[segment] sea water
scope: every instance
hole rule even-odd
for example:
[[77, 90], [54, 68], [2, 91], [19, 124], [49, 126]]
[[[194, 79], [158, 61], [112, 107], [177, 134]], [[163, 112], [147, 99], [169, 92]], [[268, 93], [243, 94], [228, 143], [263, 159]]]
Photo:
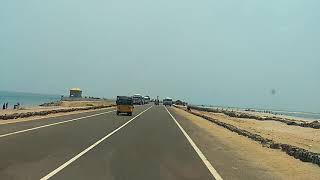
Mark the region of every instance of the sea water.
[[[278, 115], [285, 115], [290, 117], [301, 118], [307, 120], [313, 121], [314, 120], [320, 120], [320, 113], [314, 112], [302, 112], [290, 111], [270, 109], [263, 109], [253, 108], [249, 108], [249, 109], [254, 110], [258, 112], [269, 111]], [[204, 105], [199, 105], [197, 106], [201, 106], [209, 108], [222, 108], [226, 109], [243, 110], [248, 109], [248, 108], [231, 107], [221, 106]]]
[[16, 92], [4, 91], [0, 91], [0, 107], [2, 110], [3, 103], [7, 103], [8, 101], [9, 108], [13, 108], [14, 104], [20, 103], [20, 106], [23, 107], [37, 106], [43, 103], [56, 101], [59, 100], [60, 100], [61, 96], [60, 95], [56, 95], [40, 94], [34, 93]]

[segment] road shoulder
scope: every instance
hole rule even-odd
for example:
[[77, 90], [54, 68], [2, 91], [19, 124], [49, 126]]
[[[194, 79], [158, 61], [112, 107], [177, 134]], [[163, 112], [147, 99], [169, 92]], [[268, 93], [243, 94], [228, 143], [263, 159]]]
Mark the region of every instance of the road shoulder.
[[277, 150], [269, 149], [263, 147], [257, 143], [212, 123], [201, 118], [176, 108], [171, 108], [170, 110], [175, 117], [191, 137], [224, 179], [320, 179], [319, 167], [311, 164], [305, 163], [288, 156], [282, 152]]

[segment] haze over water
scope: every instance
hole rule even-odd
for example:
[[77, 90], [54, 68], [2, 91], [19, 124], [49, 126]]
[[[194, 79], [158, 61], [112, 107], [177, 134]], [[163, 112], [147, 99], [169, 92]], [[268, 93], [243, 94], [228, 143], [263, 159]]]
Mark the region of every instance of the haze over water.
[[1, 109], [3, 104], [3, 103], [7, 103], [8, 101], [9, 109], [13, 108], [13, 105], [19, 103], [20, 103], [21, 107], [24, 107], [37, 106], [43, 103], [56, 101], [59, 100], [60, 100], [61, 96], [59, 95], [54, 95], [40, 94], [30, 93], [16, 92], [0, 91], [0, 101]]

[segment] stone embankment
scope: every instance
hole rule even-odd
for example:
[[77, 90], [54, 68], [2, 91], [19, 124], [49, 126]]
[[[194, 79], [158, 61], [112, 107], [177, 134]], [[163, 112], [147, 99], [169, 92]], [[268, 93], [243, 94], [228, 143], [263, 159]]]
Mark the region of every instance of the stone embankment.
[[[188, 110], [179, 106], [174, 106], [176, 107], [184, 110], [194, 115], [198, 116], [214, 123], [227, 129], [240, 135], [244, 136], [260, 143], [265, 147], [271, 148], [274, 149], [279, 149], [285, 152], [289, 155], [304, 162], [310, 162], [319, 166], [320, 166], [320, 153], [315, 153], [302, 148], [287, 144], [279, 143], [267, 138], [265, 138], [257, 134], [252, 133], [229, 124], [225, 123], [213, 118], [196, 112], [190, 111], [191, 107], [188, 107]], [[197, 108], [198, 111], [201, 108]]]
[[230, 117], [242, 118], [253, 119], [264, 121], [269, 120], [276, 121], [284, 123], [288, 125], [292, 125], [296, 126], [313, 128], [316, 129], [320, 129], [320, 123], [319, 121], [307, 122], [302, 122], [292, 119], [285, 118], [274, 116], [269, 116], [265, 117], [248, 113], [236, 111], [219, 109], [209, 108], [194, 106], [188, 106], [189, 109], [193, 109], [197, 110], [202, 111], [217, 113], [222, 113]]
[[0, 120], [7, 120], [11, 119], [24, 118], [36, 116], [45, 116], [50, 114], [63, 113], [77, 111], [79, 111], [92, 110], [106, 108], [115, 106], [113, 105], [104, 105], [106, 106], [101, 106], [83, 107], [78, 107], [61, 109], [49, 110], [39, 111], [31, 112], [17, 113], [0, 115]]

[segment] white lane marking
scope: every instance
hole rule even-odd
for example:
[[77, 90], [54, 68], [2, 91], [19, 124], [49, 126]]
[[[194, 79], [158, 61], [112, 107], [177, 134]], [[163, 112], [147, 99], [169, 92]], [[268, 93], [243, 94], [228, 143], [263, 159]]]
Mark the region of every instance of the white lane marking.
[[18, 131], [5, 134], [0, 135], [0, 138], [8, 136], [17, 134], [26, 132], [35, 130], [43, 128], [52, 126], [66, 123], [79, 120], [92, 117], [100, 115], [105, 114], [116, 111], [117, 110], [113, 110], [111, 111], [105, 112], [91, 115], [77, 118], [69, 120], [59, 122], [45, 125], [40, 126], [36, 127], [23, 130]]
[[214, 168], [201, 151], [196, 145], [194, 142], [182, 127], [173, 116], [168, 110], [166, 107], [165, 108], [171, 117], [175, 122], [180, 129], [183, 133], [193, 148], [199, 156], [206, 166], [212, 175], [216, 180], [223, 180], [221, 176], [219, 174]]
[[136, 116], [131, 119], [116, 129], [114, 130], [110, 133], [93, 144], [78, 154], [63, 164], [48, 174], [40, 179], [41, 180], [47, 180], [65, 168], [73, 162], [75, 161], [82, 156], [99, 144], [109, 137], [111, 136], [122, 128], [124, 127], [135, 119], [148, 110], [154, 106], [152, 106], [148, 108], [140, 113]]

